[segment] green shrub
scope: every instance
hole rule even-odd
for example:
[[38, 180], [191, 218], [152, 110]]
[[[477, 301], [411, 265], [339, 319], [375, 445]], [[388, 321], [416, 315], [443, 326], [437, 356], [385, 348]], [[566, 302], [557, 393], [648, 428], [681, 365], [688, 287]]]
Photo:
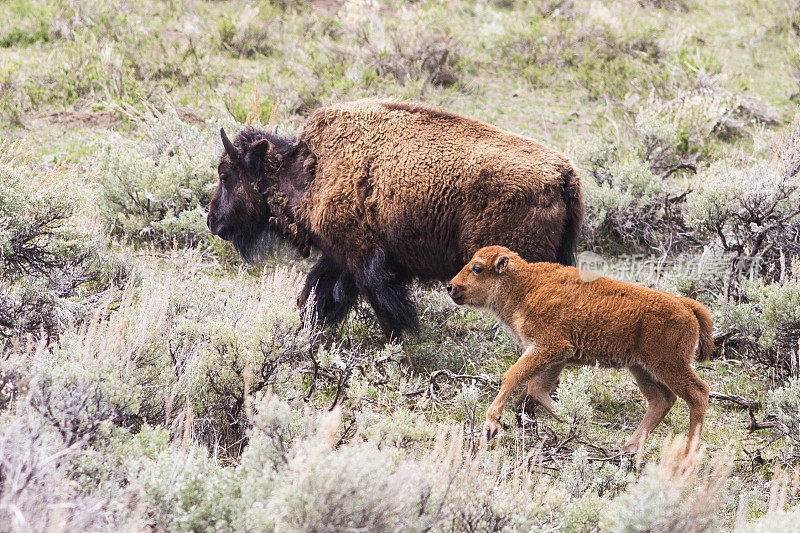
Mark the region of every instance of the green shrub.
[[621, 99], [637, 88], [638, 82], [643, 79], [660, 84], [664, 77], [663, 54], [658, 42], [658, 27], [650, 24], [635, 24], [621, 19], [603, 4], [553, 2], [548, 4], [531, 7], [530, 12], [507, 22], [508, 28], [499, 39], [498, 49], [508, 60], [513, 72], [538, 88], [546, 88], [555, 83], [580, 87], [586, 91], [591, 99], [606, 97]]
[[117, 135], [100, 146], [95, 166], [102, 188], [100, 207], [103, 217], [115, 233], [139, 240], [166, 246], [176, 241], [187, 246], [207, 242], [211, 237], [205, 224], [206, 208], [213, 192], [216, 162], [219, 156], [218, 127], [216, 135], [181, 120], [174, 108], [169, 107], [163, 114], [152, 110], [140, 115], [138, 122], [144, 134], [144, 139], [128, 141]]
[[397, 447], [408, 447], [418, 442], [432, 441], [437, 429], [419, 414], [403, 409], [394, 411], [392, 417], [387, 417], [381, 413], [364, 409], [357, 416], [358, 423], [365, 437], [377, 446], [389, 445]]
[[564, 484], [567, 491], [571, 493], [573, 497], [577, 498], [583, 495], [593, 484], [593, 472], [588, 460], [588, 453], [585, 447], [581, 446], [575, 450], [569, 463], [565, 465], [561, 473], [560, 480]]
[[227, 17], [219, 20], [218, 25], [219, 38], [221, 47], [235, 55], [246, 57], [252, 57], [256, 55], [268, 55], [275, 50], [276, 44], [272, 42], [275, 37], [272, 27], [277, 24], [281, 24], [279, 13], [269, 6], [253, 6], [241, 10], [236, 20]]
[[375, 2], [345, 2], [335, 17], [319, 16], [304, 22], [285, 17], [270, 23], [270, 39], [276, 50], [273, 55], [281, 58], [280, 67], [265, 79], [266, 89], [261, 84], [262, 94], [278, 95], [283, 108], [295, 115], [304, 115], [311, 109], [334, 99], [350, 99], [379, 95], [418, 99], [430, 93], [455, 94], [466, 89], [461, 81], [471, 62], [451, 13], [441, 8], [408, 5], [395, 10], [395, 16], [385, 17], [387, 7]]
[[772, 159], [766, 161], [755, 154], [754, 160], [744, 160], [731, 164], [723, 160], [713, 164], [699, 176], [697, 192], [690, 196], [687, 206], [687, 220], [713, 244], [746, 260], [757, 258], [761, 261], [763, 269], [772, 276], [780, 274], [777, 267], [782, 258], [800, 254], [797, 236], [800, 231], [800, 155], [800, 118], [797, 118], [788, 133], [774, 142]]
[[564, 511], [563, 520], [561, 527], [563, 531], [576, 533], [590, 531], [598, 531], [601, 517], [601, 511], [610, 503], [593, 493], [589, 493], [571, 503]]
[[[391, 19], [380, 16], [380, 5], [370, 2], [349, 2], [338, 15], [347, 39], [357, 42], [360, 46], [337, 46], [334, 53], [349, 64], [348, 70], [363, 69], [361, 75], [366, 81], [369, 71], [373, 71], [380, 78], [392, 76], [401, 86], [412, 79], [435, 85], [449, 86], [458, 82], [461, 59], [460, 44], [448, 35], [449, 25], [446, 20], [446, 14], [437, 10], [424, 11], [417, 9], [400, 10], [397, 18]], [[355, 72], [347, 72], [351, 77]], [[438, 28], [431, 31], [425, 28]]]
[[664, 444], [660, 464], [648, 464], [639, 480], [631, 485], [605, 510], [601, 522], [601, 530], [613, 532], [629, 532], [646, 531], [657, 532], [690, 531], [718, 531], [717, 511], [723, 500], [722, 493], [731, 468], [730, 460], [726, 457], [719, 457], [709, 466], [701, 470], [699, 457], [684, 454], [685, 441], [680, 438]]
[[18, 72], [20, 67], [19, 63], [4, 57], [0, 61], [0, 116], [12, 123], [17, 124], [21, 121], [21, 115], [25, 108], [27, 99], [20, 87], [19, 76]]
[[573, 372], [563, 372], [558, 390], [558, 400], [554, 405], [554, 411], [561, 419], [569, 425], [571, 433], [581, 435], [586, 433], [592, 421], [591, 391], [593, 387], [595, 369], [583, 367]]
[[93, 221], [93, 208], [90, 199], [77, 192], [77, 171], [58, 164], [44, 173], [29, 162], [31, 156], [21, 143], [0, 145], [0, 281], [0, 338], [20, 337], [29, 333], [52, 337], [80, 317], [83, 311], [81, 296], [104, 289], [111, 280], [122, 281], [127, 275], [123, 266], [110, 264], [106, 255], [97, 226]]
[[[794, 250], [792, 243], [800, 229], [796, 227], [797, 183], [792, 146], [796, 146], [794, 128], [787, 138], [779, 143], [773, 163], [756, 163], [740, 171], [730, 170], [724, 162], [717, 162], [702, 170], [702, 162], [710, 157], [716, 148], [712, 138], [736, 134], [747, 125], [775, 121], [773, 113], [708, 81], [699, 80], [699, 88], [678, 93], [672, 100], [662, 100], [652, 95], [636, 116], [634, 144], [626, 145], [620, 141], [608, 142], [597, 139], [583, 146], [579, 157], [589, 169], [583, 180], [587, 208], [585, 238], [590, 247], [611, 251], [648, 252], [654, 248], [669, 253], [695, 248], [719, 237], [724, 251], [753, 255], [761, 253], [771, 238], [778, 238], [783, 248]], [[697, 172], [701, 169], [697, 187], [686, 177]], [[784, 172], [780, 180], [775, 180], [772, 172]]]
[[316, 531], [354, 529], [385, 531], [396, 529], [400, 524], [402, 507], [398, 508], [398, 501], [402, 503], [402, 495], [397, 493], [392, 479], [393, 465], [386, 453], [366, 444], [362, 445], [354, 444], [335, 451], [321, 450], [307, 442], [305, 452], [298, 455], [290, 462], [271, 503], [272, 509], [276, 514], [277, 527], [295, 531]]
[[781, 377], [796, 374], [798, 367], [798, 354], [800, 354], [800, 280], [796, 273], [782, 282], [767, 283], [761, 279], [745, 280], [742, 284], [742, 303], [737, 303], [731, 299], [724, 308], [719, 326], [726, 330], [740, 331], [750, 343], [744, 350], [748, 356], [770, 367]]
[[800, 451], [800, 379], [796, 378], [792, 378], [784, 387], [770, 391], [767, 398], [767, 411], [775, 415], [779, 424], [775, 430], [778, 434], [789, 438], [790, 442], [795, 454]]
[[112, 528], [113, 518], [101, 494], [83, 492], [75, 487], [73, 462], [91, 453], [90, 443], [103, 433], [102, 427], [108, 424], [113, 412], [107, 399], [95, 384], [85, 379], [71, 380], [52, 372], [41, 364], [37, 368], [17, 367], [15, 373], [7, 357], [0, 361], [0, 375], [25, 372], [30, 379], [23, 385], [21, 378], [17, 383], [18, 400], [0, 414], [0, 522], [13, 531], [44, 530], [57, 524], [62, 527], [86, 531], [102, 531]]
[[168, 447], [153, 460], [145, 457], [130, 459], [127, 475], [140, 485], [149, 503], [144, 522], [162, 530], [181, 531], [198, 531], [210, 529], [229, 531], [235, 517], [234, 513], [240, 509], [228, 507], [239, 488], [236, 484], [235, 471], [223, 468], [212, 460], [204, 448], [191, 446], [187, 449]]
[[597, 159], [589, 177], [584, 182], [584, 191], [587, 208], [585, 234], [587, 243], [596, 249], [624, 250], [633, 252], [645, 249], [651, 245], [662, 242], [663, 236], [669, 230], [664, 211], [664, 199], [667, 195], [667, 187], [651, 170], [645, 162], [634, 159], [611, 162], [613, 155], [610, 153]]

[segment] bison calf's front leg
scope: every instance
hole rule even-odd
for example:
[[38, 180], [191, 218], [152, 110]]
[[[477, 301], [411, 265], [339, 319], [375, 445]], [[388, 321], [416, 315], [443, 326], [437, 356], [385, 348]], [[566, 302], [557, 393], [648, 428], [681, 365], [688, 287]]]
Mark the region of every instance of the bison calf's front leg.
[[[500, 418], [504, 408], [514, 390], [522, 383], [538, 377], [541, 373], [553, 370], [559, 366], [563, 367], [563, 362], [570, 346], [563, 343], [555, 343], [547, 346], [534, 346], [527, 349], [519, 359], [502, 377], [500, 391], [490, 406], [487, 411], [484, 432], [487, 439], [492, 439], [500, 431]], [[545, 376], [544, 381], [551, 381], [550, 376]], [[550, 402], [545, 402], [547, 408]]]

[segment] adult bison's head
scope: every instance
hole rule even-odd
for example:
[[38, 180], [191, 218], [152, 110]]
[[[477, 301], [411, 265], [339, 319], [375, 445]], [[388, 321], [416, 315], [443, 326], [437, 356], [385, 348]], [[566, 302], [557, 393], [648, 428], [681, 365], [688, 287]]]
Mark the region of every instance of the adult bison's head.
[[247, 128], [240, 133], [232, 143], [222, 128], [221, 135], [224, 150], [219, 161], [218, 172], [219, 182], [209, 208], [207, 224], [212, 233], [233, 243], [236, 248], [245, 260], [252, 261], [259, 250], [269, 230], [270, 210], [270, 194], [275, 194], [278, 172], [281, 167], [282, 158], [274, 144], [283, 141], [253, 128]]

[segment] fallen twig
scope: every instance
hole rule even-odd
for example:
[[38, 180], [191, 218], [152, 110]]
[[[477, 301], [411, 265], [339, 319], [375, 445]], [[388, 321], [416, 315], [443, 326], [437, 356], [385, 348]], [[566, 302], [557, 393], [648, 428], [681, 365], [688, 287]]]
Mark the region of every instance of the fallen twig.
[[[666, 170], [661, 176], [662, 179], [665, 179], [676, 172], [680, 170], [688, 170], [696, 174], [697, 172], [697, 166], [692, 162], [684, 161]], [[691, 188], [677, 198], [681, 200], [684, 199], [689, 192], [691, 192]]]
[[500, 379], [493, 376], [485, 375], [456, 374], [446, 369], [440, 369], [430, 374], [428, 391], [431, 398], [435, 398], [435, 392], [434, 390], [438, 380], [443, 376], [454, 381], [469, 381], [478, 382], [495, 387], [500, 386]]
[[619, 464], [621, 463], [623, 457], [627, 456], [634, 457], [629, 454], [626, 454], [622, 452], [619, 452], [613, 455], [602, 457], [596, 457], [588, 456], [587, 460], [591, 461], [600, 462], [613, 462]]
[[719, 346], [725, 344], [727, 341], [731, 340], [735, 342], [740, 342], [746, 339], [741, 334], [741, 332], [735, 329], [723, 332], [719, 330], [715, 330], [712, 335], [714, 342], [715, 346]]
[[480, 375], [460, 374], [456, 374], [446, 369], [433, 371], [430, 376], [430, 381], [431, 385], [435, 384], [441, 375], [453, 380], [465, 380], [476, 381], [493, 386], [500, 386], [500, 378], [499, 378], [485, 374]]
[[766, 414], [763, 421], [757, 421], [752, 411], [749, 412], [750, 418], [750, 422], [748, 425], [748, 431], [752, 433], [753, 432], [765, 429], [773, 428], [777, 429], [786, 435], [790, 434], [789, 428], [779, 421], [775, 414]]
[[757, 410], [760, 406], [760, 402], [756, 400], [751, 399], [738, 395], [715, 392], [711, 392], [708, 396], [712, 399], [728, 401], [734, 403], [743, 408], [753, 410]]

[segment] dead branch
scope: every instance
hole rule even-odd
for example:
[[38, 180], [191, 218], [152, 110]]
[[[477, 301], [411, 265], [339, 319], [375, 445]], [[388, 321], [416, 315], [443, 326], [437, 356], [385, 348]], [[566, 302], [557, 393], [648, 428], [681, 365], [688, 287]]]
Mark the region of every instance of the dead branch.
[[[690, 162], [682, 162], [668, 169], [661, 175], [661, 179], [665, 179], [667, 178], [676, 172], [682, 170], [688, 170], [696, 174], [697, 172], [697, 167], [694, 163]], [[683, 196], [685, 197], [686, 192], [682, 197]]]
[[751, 399], [738, 395], [715, 392], [711, 392], [708, 396], [712, 399], [731, 402], [745, 409], [756, 410], [760, 407], [760, 402], [756, 400]]
[[485, 374], [480, 375], [456, 374], [446, 369], [443, 369], [432, 372], [429, 379], [429, 392], [432, 399], [435, 396], [434, 389], [442, 376], [454, 381], [467, 381], [478, 382], [495, 387], [499, 387], [500, 383], [500, 378], [499, 378]]
[[777, 429], [786, 435], [790, 435], [790, 431], [789, 428], [779, 421], [776, 415], [772, 414], [766, 414], [763, 421], [757, 421], [752, 410], [749, 412], [750, 418], [750, 422], [748, 425], [748, 431], [752, 433], [760, 430], [773, 428]]
[[724, 332], [716, 329], [713, 333], [713, 339], [716, 346], [723, 344], [729, 340], [734, 339], [732, 340], [737, 341], [745, 338], [740, 335], [741, 332], [735, 329]]

